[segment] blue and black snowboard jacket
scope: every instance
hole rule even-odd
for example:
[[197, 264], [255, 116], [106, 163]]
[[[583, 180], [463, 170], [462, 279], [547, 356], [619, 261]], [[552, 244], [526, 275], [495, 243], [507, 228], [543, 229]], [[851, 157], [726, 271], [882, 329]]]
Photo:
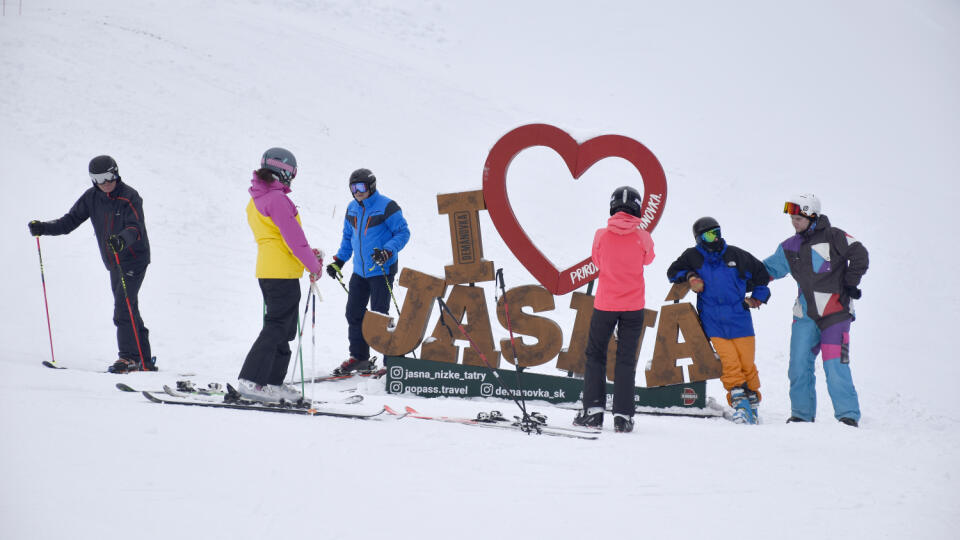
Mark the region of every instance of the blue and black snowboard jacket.
[[721, 239], [723, 246], [720, 251], [708, 251], [700, 243], [695, 247], [687, 249], [668, 269], [667, 276], [670, 281], [676, 283], [684, 282], [692, 275], [698, 275], [704, 282], [704, 290], [697, 295], [697, 309], [707, 336], [731, 339], [754, 335], [751, 314], [743, 302], [748, 291], [753, 298], [765, 303], [771, 295], [768, 285], [770, 278], [764, 264], [746, 251], [726, 243]]
[[395, 272], [398, 261], [398, 253], [409, 242], [410, 232], [398, 203], [375, 191], [368, 198], [361, 202], [354, 200], [349, 204], [346, 213], [341, 244], [335, 257], [342, 262], [347, 262], [355, 253], [357, 257], [353, 265], [353, 272], [364, 278], [383, 275], [384, 271], [371, 259], [374, 248], [389, 250], [393, 256], [382, 266], [389, 273]]

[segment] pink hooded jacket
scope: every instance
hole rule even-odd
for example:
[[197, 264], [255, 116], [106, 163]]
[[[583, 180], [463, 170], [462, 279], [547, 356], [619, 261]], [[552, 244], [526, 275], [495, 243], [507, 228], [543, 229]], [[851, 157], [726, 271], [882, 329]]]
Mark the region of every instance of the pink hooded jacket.
[[609, 218], [607, 227], [596, 230], [592, 249], [592, 260], [599, 270], [598, 282], [594, 308], [603, 311], [634, 311], [645, 308], [645, 283], [643, 274], [644, 266], [649, 264], [655, 259], [654, 246], [650, 233], [639, 227], [641, 219], [624, 212], [619, 212]]

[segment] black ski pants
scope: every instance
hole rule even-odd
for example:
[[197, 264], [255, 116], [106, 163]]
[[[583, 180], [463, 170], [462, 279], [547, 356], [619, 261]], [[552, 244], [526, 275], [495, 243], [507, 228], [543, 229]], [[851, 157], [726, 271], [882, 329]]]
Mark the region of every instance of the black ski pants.
[[[123, 273], [122, 280], [119, 267], [115, 265], [110, 270], [111, 287], [114, 299], [114, 308], [113, 321], [116, 327], [118, 350], [118, 358], [130, 360], [140, 363], [141, 359], [140, 351], [142, 350], [144, 363], [150, 363], [152, 358], [149, 340], [149, 331], [144, 325], [139, 311], [138, 294], [145, 277], [146, 267], [138, 270], [128, 270]], [[129, 309], [127, 302], [129, 298]], [[131, 311], [133, 318], [131, 322]]]
[[586, 362], [584, 378], [583, 405], [585, 410], [591, 407], [605, 407], [607, 398], [606, 389], [606, 366], [608, 345], [616, 327], [618, 334], [615, 371], [613, 412], [633, 417], [635, 411], [634, 392], [639, 341], [643, 328], [643, 310], [631, 311], [604, 311], [595, 309], [591, 317], [589, 335], [586, 351]]
[[391, 300], [389, 285], [392, 289], [397, 267], [393, 264], [388, 275], [378, 275], [365, 278], [355, 273], [351, 276], [345, 314], [348, 325], [349, 353], [351, 357], [360, 360], [367, 360], [370, 356], [370, 347], [364, 339], [362, 333], [362, 324], [368, 302], [372, 311], [388, 314]]
[[266, 308], [266, 312], [263, 318], [263, 327], [247, 355], [239, 375], [239, 379], [244, 379], [262, 385], [281, 385], [286, 375], [292, 353], [288, 343], [296, 337], [299, 301], [301, 296], [299, 279], [258, 279]]

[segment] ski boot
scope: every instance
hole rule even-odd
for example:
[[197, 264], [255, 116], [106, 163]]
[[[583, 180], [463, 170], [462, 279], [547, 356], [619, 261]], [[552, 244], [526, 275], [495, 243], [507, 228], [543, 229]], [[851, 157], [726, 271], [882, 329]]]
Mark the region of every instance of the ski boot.
[[618, 413], [614, 415], [614, 428], [615, 432], [620, 433], [627, 433], [632, 432], [634, 427], [634, 423], [633, 418], [624, 414]]
[[353, 357], [350, 357], [337, 368], [333, 370], [333, 375], [338, 376], [347, 375], [356, 372], [369, 372], [375, 369], [375, 358], [370, 358], [363, 360], [359, 360]]
[[597, 407], [590, 407], [592, 408], [582, 410], [579, 412], [573, 421], [573, 426], [601, 429], [603, 425], [604, 417], [604, 413], [603, 408]]

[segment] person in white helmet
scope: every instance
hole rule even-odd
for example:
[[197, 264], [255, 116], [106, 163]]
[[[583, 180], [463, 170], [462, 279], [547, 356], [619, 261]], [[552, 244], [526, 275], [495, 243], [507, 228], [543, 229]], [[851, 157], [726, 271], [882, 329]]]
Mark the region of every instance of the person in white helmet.
[[813, 194], [806, 193], [792, 197], [785, 203], [784, 212], [788, 214], [796, 234], [781, 243], [774, 254], [763, 261], [772, 279], [779, 279], [790, 273], [798, 283], [799, 293], [794, 307], [788, 375], [790, 383], [791, 415], [787, 422], [813, 422], [816, 415], [815, 360], [821, 354], [829, 393], [837, 420], [851, 426], [858, 427], [861, 415], [857, 393], [852, 379], [849, 362], [850, 326], [855, 317], [853, 300], [861, 297], [860, 283], [869, 266], [868, 252], [860, 242], [842, 230], [832, 226], [827, 216], [821, 213], [820, 200]]

